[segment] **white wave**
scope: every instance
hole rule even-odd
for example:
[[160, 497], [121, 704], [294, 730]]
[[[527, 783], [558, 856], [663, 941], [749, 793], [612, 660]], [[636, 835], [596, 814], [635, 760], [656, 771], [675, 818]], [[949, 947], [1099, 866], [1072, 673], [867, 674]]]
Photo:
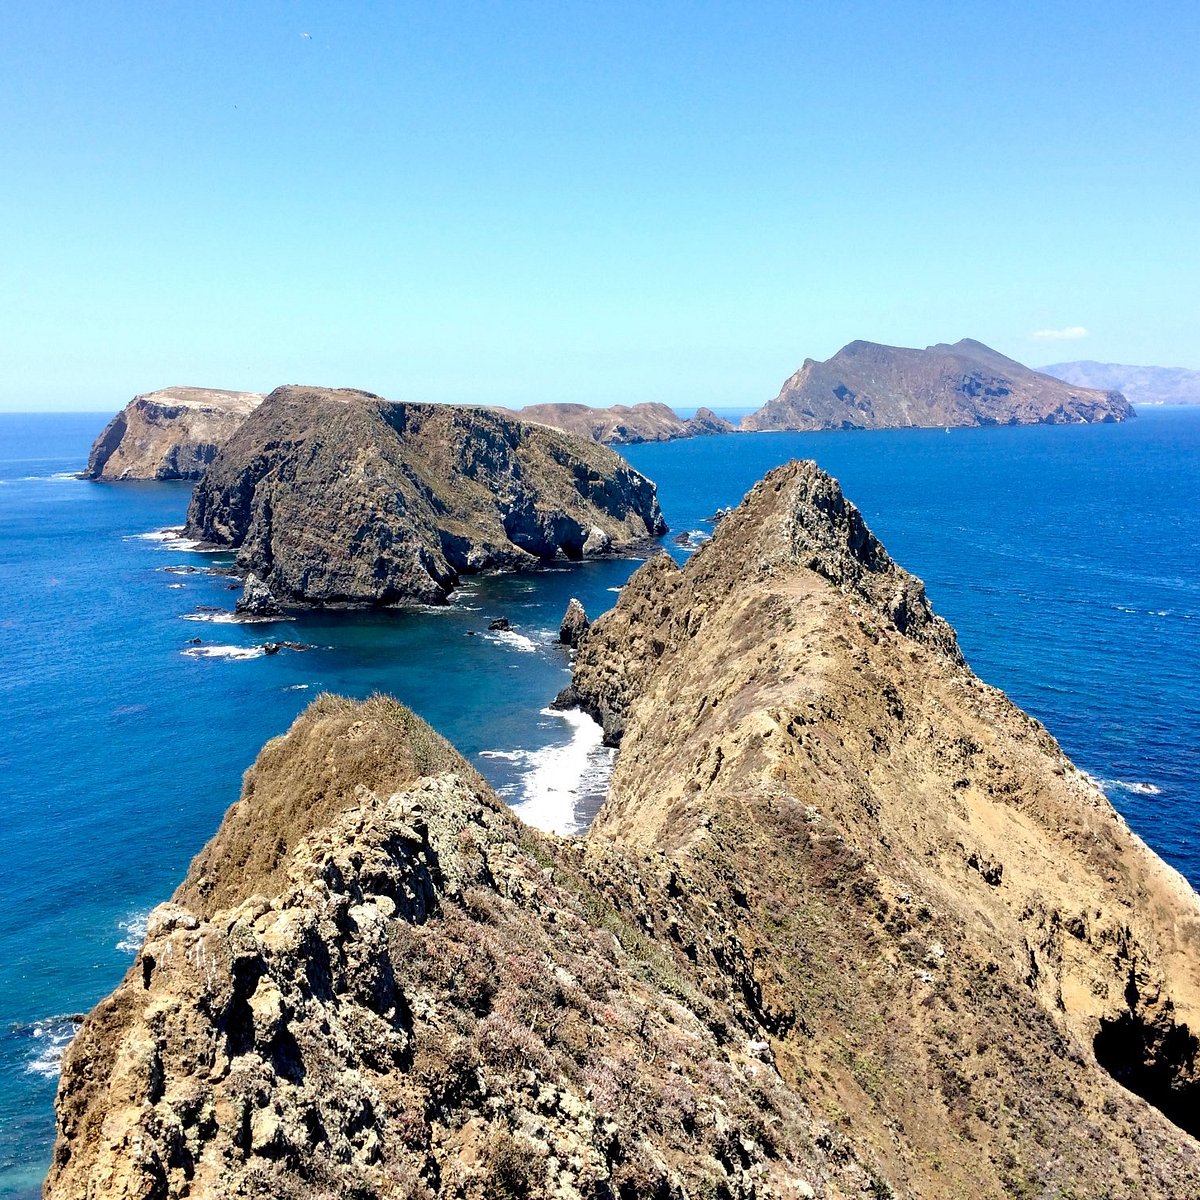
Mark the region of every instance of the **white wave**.
[[124, 540], [131, 541], [146, 541], [156, 543], [162, 548], [197, 553], [221, 553], [223, 548], [207, 545], [196, 540], [183, 537], [183, 527], [170, 527], [127, 536]]
[[[269, 616], [242, 614], [225, 610], [213, 612], [196, 612], [185, 614], [180, 614], [180, 619], [205, 623], [226, 624], [263, 624], [293, 621], [294, 617], [285, 615]], [[171, 586], [184, 586], [182, 585], [167, 585]]]
[[579, 803], [583, 798], [607, 791], [616, 750], [602, 745], [602, 728], [591, 717], [579, 710], [557, 710], [546, 708], [541, 715], [562, 720], [571, 730], [570, 742], [525, 753], [530, 769], [521, 775], [520, 795], [513, 804], [514, 809], [527, 823], [547, 832], [569, 835], [580, 832], [581, 822], [577, 814]]
[[289, 691], [294, 691], [307, 690], [312, 686], [307, 683], [288, 685], [284, 690]]
[[234, 660], [240, 660], [256, 658], [265, 655], [263, 647], [218, 646], [194, 646], [183, 649], [182, 654], [189, 657]]
[[121, 951], [135, 955], [141, 947], [146, 935], [149, 910], [131, 913], [118, 923], [118, 928], [122, 931], [122, 935], [116, 944], [116, 948]]
[[75, 481], [80, 480], [80, 475], [76, 472], [56, 472], [48, 475], [31, 475], [20, 477], [20, 481], [24, 482], [39, 481], [52, 482]]
[[479, 752], [478, 756], [483, 758], [517, 762], [523, 761], [528, 758], [529, 752], [522, 750], [484, 750]]
[[610, 592], [618, 594], [624, 589], [620, 586], [611, 586], [606, 589]]
[[186, 585], [182, 583], [171, 583], [166, 586], [170, 589], [182, 589], [186, 587]]
[[537, 652], [537, 644], [529, 637], [513, 630], [496, 630], [487, 632], [482, 636], [496, 644], [508, 646], [520, 652], [527, 653]]
[[1161, 788], [1151, 783], [1115, 779], [1106, 782], [1111, 786], [1127, 792], [1140, 795], [1155, 796], [1161, 794]]
[[62, 1056], [78, 1030], [78, 1023], [71, 1017], [62, 1016], [49, 1018], [35, 1022], [24, 1031], [33, 1043], [24, 1068], [27, 1073], [37, 1075], [47, 1079], [56, 1079], [60, 1072]]

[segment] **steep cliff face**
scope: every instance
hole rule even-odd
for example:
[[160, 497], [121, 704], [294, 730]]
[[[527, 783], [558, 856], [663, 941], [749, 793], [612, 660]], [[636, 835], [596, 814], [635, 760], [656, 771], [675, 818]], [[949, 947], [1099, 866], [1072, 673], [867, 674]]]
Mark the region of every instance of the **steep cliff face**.
[[258, 576], [277, 599], [287, 605], [381, 605], [443, 601], [463, 573], [526, 568], [556, 557], [579, 558], [607, 553], [665, 531], [653, 484], [604, 447], [481, 409], [389, 402], [364, 392], [288, 387], [275, 390], [230, 441], [196, 488], [188, 514], [188, 535], [238, 549], [238, 565]]
[[777, 397], [741, 421], [741, 428], [752, 431], [783, 430], [861, 429], [1012, 424], [1108, 422], [1132, 418], [1133, 408], [1119, 392], [1077, 387], [1032, 370], [969, 338], [951, 345], [940, 344], [920, 350], [855, 341], [823, 363], [809, 359], [783, 386]]
[[646, 402], [631, 406], [616, 405], [602, 409], [574, 403], [532, 405], [512, 412], [519, 419], [545, 425], [608, 445], [625, 445], [731, 433], [733, 425], [707, 408], [700, 408], [693, 418], [682, 419], [667, 404]]
[[176, 1196], [746, 1197], [1189, 1196], [1200, 1194], [1195, 1027], [1200, 1014], [1200, 903], [1182, 879], [1147, 851], [1041, 726], [973, 676], [919, 582], [893, 563], [832, 480], [807, 463], [772, 471], [681, 570], [664, 556], [647, 563], [581, 639], [572, 688], [621, 744], [609, 798], [585, 840], [569, 843], [524, 829], [444, 741], [394, 702], [321, 699], [261, 754], [242, 795], [170, 904], [155, 911], [144, 947], [124, 983], [90, 1015], [64, 1061], [49, 1197]]
[[681, 571], [665, 556], [645, 564], [586, 636], [578, 654], [573, 691], [621, 742], [610, 794], [588, 837], [670, 860], [677, 903], [661, 892], [650, 896], [654, 935], [669, 940], [679, 904], [705, 920], [713, 942], [725, 938], [748, 968], [747, 994], [772, 1043], [782, 1077], [820, 1111], [839, 1113], [861, 1152], [873, 1152], [900, 1195], [1198, 1195], [1196, 1030], [1200, 1011], [1200, 904], [1188, 885], [1144, 846], [1041, 726], [971, 674], [916, 582], [885, 559], [833, 482], [808, 463], [772, 471]]
[[110, 422], [94, 443], [84, 475], [92, 480], [162, 480], [199, 478], [220, 449], [262, 401], [261, 394], [186, 387], [175, 387], [137, 396]]

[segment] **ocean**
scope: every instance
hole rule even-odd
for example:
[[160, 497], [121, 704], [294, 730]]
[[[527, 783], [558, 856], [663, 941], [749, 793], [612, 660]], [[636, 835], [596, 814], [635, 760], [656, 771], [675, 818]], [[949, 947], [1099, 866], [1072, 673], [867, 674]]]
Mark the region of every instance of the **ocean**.
[[[0, 1197], [35, 1196], [49, 1159], [58, 1057], [78, 1014], [111, 990], [132, 961], [149, 908], [169, 895], [232, 801], [256, 752], [323, 689], [362, 697], [378, 689], [397, 695], [452, 740], [529, 821], [567, 834], [582, 828], [602, 796], [612, 759], [590, 720], [547, 708], [569, 677], [569, 656], [554, 640], [568, 599], [578, 595], [592, 617], [611, 605], [637, 560], [562, 566], [535, 575], [472, 580], [444, 609], [384, 614], [316, 614], [269, 625], [237, 625], [220, 619], [233, 605], [226, 555], [203, 554], [167, 531], [182, 524], [190, 488], [179, 484], [94, 485], [74, 478], [105, 418], [97, 414], [0, 416], [0, 802]], [[749, 435], [630, 447], [625, 456], [656, 483], [671, 531], [663, 547], [681, 559], [710, 531], [713, 511], [737, 501], [772, 465], [809, 456], [837, 477], [896, 559], [925, 580], [934, 605], [955, 627], [971, 667], [1043, 721], [1080, 766], [1094, 775], [1136, 831], [1196, 886], [1200, 871], [1200, 409], [1153, 408], [1120, 425]], [[309, 649], [263, 653], [267, 640], [300, 642]], [[504, 616], [512, 630], [488, 631], [489, 619]]]

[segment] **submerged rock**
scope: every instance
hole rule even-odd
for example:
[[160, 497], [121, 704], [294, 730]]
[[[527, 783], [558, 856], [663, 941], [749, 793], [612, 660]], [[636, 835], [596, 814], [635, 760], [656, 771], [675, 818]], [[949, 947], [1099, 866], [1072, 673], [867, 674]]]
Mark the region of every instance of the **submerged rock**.
[[500, 617], [490, 620], [487, 627], [489, 631], [507, 631], [511, 630], [511, 624], [508, 618]]
[[653, 484], [606, 448], [482, 409], [390, 402], [364, 392], [290, 387], [275, 390], [230, 441], [196, 488], [188, 515], [188, 536], [237, 549], [239, 567], [258, 576], [283, 606], [368, 606], [443, 602], [463, 574], [529, 568], [554, 558], [579, 559], [628, 547], [666, 531]]

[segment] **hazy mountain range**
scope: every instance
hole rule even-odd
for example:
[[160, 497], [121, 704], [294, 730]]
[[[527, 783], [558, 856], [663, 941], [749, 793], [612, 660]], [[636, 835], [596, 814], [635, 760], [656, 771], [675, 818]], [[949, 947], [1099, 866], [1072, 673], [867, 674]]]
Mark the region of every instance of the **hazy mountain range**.
[[1200, 404], [1200, 371], [1186, 368], [1124, 365], [1083, 360], [1054, 364], [1041, 368], [1042, 372], [1081, 387], [1120, 391], [1132, 404]]

